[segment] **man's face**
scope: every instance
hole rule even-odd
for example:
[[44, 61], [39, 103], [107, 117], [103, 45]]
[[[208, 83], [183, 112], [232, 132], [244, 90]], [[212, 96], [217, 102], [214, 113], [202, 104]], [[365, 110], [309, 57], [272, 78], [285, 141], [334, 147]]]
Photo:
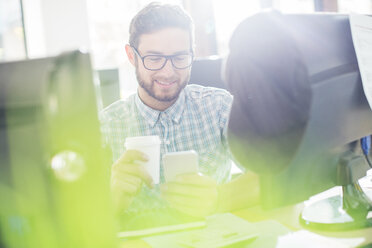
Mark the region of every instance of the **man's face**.
[[[177, 99], [182, 89], [185, 87], [189, 80], [190, 76], [191, 67], [184, 69], [176, 69], [172, 64], [170, 60], [168, 60], [163, 68], [156, 71], [152, 71], [145, 68], [140, 57], [135, 53], [136, 59], [136, 75], [140, 86], [139, 89], [139, 94], [142, 100], [151, 107], [156, 107], [150, 105], [159, 104], [173, 104]], [[191, 53], [190, 48], [191, 47], [189, 33], [185, 30], [178, 28], [165, 28], [155, 32], [141, 35], [139, 40], [139, 44], [137, 48], [138, 53], [143, 57], [147, 55], [175, 55]]]

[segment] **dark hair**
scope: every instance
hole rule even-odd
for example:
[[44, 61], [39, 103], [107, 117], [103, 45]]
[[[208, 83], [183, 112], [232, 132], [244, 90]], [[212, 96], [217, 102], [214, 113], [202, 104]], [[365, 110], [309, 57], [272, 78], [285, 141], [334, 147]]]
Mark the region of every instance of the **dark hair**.
[[308, 77], [307, 69], [296, 46], [296, 42], [287, 30], [284, 16], [276, 12], [262, 12], [246, 19], [236, 28], [229, 43], [230, 51], [226, 64], [226, 79], [229, 89], [234, 96], [234, 100], [230, 116], [228, 137], [231, 150], [238, 162], [243, 166], [248, 164], [251, 169], [259, 173], [275, 173], [287, 166], [296, 152], [305, 131], [308, 121], [311, 103], [311, 89]]
[[132, 20], [130, 24], [129, 33], [129, 44], [134, 47], [138, 47], [139, 40], [141, 35], [153, 32], [164, 28], [171, 27], [175, 27], [187, 30], [190, 35], [190, 44], [192, 50], [193, 42], [193, 34], [194, 30], [193, 26], [193, 22], [190, 16], [186, 13], [184, 9], [177, 5], [165, 4], [158, 3], [156, 2], [152, 2], [146, 6], [135, 15]]

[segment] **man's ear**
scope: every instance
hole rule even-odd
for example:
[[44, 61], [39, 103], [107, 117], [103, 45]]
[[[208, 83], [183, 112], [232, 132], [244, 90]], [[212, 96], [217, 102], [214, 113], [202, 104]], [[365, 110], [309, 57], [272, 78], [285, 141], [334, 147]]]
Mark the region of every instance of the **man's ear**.
[[125, 48], [128, 59], [133, 66], [135, 66], [135, 55], [133, 50], [131, 46], [127, 44], [126, 43]]

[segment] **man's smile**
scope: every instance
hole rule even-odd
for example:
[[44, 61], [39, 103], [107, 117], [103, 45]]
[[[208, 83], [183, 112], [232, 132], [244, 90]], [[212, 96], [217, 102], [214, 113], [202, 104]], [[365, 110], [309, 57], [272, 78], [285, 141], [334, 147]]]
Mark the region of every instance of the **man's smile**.
[[162, 88], [170, 88], [172, 85], [176, 84], [177, 80], [173, 81], [168, 81], [154, 80], [155, 83]]

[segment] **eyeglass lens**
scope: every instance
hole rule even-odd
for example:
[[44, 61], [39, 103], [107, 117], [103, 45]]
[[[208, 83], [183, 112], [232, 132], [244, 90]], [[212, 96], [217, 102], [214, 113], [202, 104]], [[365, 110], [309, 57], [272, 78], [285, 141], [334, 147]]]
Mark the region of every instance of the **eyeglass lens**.
[[172, 63], [173, 66], [178, 69], [182, 69], [186, 68], [190, 66], [192, 62], [192, 55], [188, 54], [183, 54], [185, 55], [165, 56], [152, 55], [144, 56], [143, 58], [144, 66], [149, 69], [153, 70], [157, 70], [163, 68], [167, 60], [170, 59]]

